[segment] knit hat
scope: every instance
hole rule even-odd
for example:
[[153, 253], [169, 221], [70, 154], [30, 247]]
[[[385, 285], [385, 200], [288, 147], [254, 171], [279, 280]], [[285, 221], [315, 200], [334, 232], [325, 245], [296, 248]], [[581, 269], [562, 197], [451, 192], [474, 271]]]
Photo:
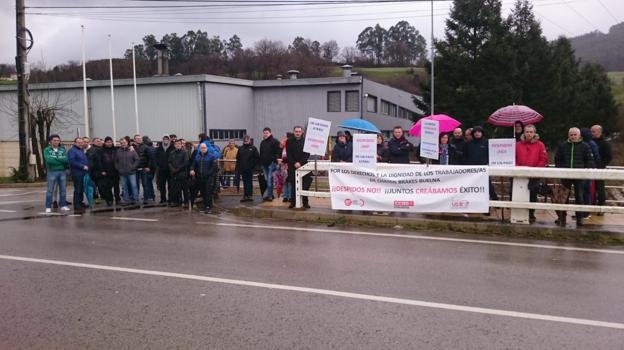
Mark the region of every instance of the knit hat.
[[338, 131], [336, 136], [338, 137], [345, 136], [346, 136], [344, 131]]
[[112, 137], [108, 136], [107, 137], [106, 136], [104, 140], [105, 142], [112, 141], [113, 141]]

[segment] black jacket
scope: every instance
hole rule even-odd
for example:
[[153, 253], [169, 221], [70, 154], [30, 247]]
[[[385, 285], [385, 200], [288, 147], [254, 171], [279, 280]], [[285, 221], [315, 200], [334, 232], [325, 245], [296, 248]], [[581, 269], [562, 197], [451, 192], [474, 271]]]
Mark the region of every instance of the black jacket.
[[104, 146], [98, 153], [96, 160], [96, 166], [100, 173], [99, 175], [101, 176], [101, 172], [106, 172], [108, 177], [115, 177], [119, 175], [115, 166], [116, 148], [114, 146], [109, 148]]
[[168, 171], [169, 167], [168, 164], [168, 160], [169, 156], [175, 149], [174, 145], [170, 143], [168, 149], [167, 147], [166, 151], [162, 144], [157, 148], [156, 153], [156, 164], [160, 171], [164, 170]]
[[388, 162], [388, 156], [389, 152], [388, 143], [385, 141], [377, 145], [377, 155], [378, 157], [377, 162]]
[[188, 153], [185, 149], [175, 150], [169, 154], [168, 163], [169, 170], [172, 176], [186, 177], [188, 167], [189, 159]]
[[489, 153], [488, 140], [484, 137], [480, 137], [482, 138], [472, 140], [468, 142], [466, 142], [464, 147], [463, 162], [464, 165], [489, 165]]
[[336, 142], [332, 151], [332, 155], [331, 162], [352, 162], [352, 156], [353, 152], [352, 143], [347, 142], [343, 144], [338, 142]]
[[96, 178], [101, 176], [101, 171], [99, 167], [98, 160], [102, 148], [94, 145], [92, 145], [87, 151], [86, 153], [88, 161], [89, 173], [92, 179]]
[[269, 138], [262, 140], [260, 144], [259, 155], [261, 165], [266, 166], [270, 165], [272, 163], [276, 163], [281, 157], [281, 153], [280, 142], [271, 135]]
[[238, 148], [236, 168], [237, 171], [242, 172], [253, 170], [258, 163], [260, 158], [259, 153], [256, 147], [251, 144], [243, 144]]
[[389, 150], [388, 161], [390, 163], [401, 163], [408, 164], [410, 161], [410, 153], [414, 150], [414, 146], [404, 137], [397, 139], [393, 136], [388, 143]]
[[449, 144], [449, 165], [463, 165], [463, 156], [466, 143], [464, 139], [455, 139], [453, 136]]
[[294, 164], [298, 162], [301, 165], [307, 164], [310, 154], [303, 151], [304, 147], [304, 138], [303, 136], [299, 139], [292, 137], [288, 139], [286, 148], [287, 156], [287, 162], [289, 171], [295, 171]]
[[561, 168], [594, 168], [595, 166], [591, 148], [588, 144], [582, 141], [576, 142], [571, 142], [568, 140], [559, 146], [555, 155], [555, 166]]
[[596, 143], [598, 147], [598, 152], [600, 156], [600, 160], [596, 165], [597, 168], [605, 168], [609, 165], [612, 160], [612, 149], [610, 144], [605, 140], [604, 136], [597, 139], [593, 139]]

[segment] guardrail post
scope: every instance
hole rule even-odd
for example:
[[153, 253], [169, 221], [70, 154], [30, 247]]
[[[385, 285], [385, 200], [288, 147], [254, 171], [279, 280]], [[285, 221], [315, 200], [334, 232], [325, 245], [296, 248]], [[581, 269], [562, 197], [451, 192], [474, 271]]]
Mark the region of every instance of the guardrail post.
[[[512, 200], [514, 202], [530, 202], [530, 195], [528, 187], [529, 178], [517, 177], [513, 179]], [[529, 224], [529, 209], [520, 209], [512, 208], [511, 213], [510, 222], [513, 223], [525, 224]]]
[[302, 190], [302, 180], [301, 182], [302, 174], [301, 176], [302, 172], [300, 169], [296, 169], [298, 170], [295, 170], [295, 180], [294, 178], [295, 184], [295, 197], [296, 201], [295, 206], [297, 208], [303, 208], [301, 192]]

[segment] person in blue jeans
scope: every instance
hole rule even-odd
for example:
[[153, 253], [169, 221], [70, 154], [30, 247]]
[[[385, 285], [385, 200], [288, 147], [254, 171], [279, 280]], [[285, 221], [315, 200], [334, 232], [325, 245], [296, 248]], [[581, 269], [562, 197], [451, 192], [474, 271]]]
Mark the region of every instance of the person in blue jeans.
[[73, 145], [67, 154], [69, 163], [71, 177], [74, 185], [73, 198], [74, 213], [79, 214], [84, 213], [83, 194], [84, 191], [83, 186], [83, 178], [89, 172], [88, 159], [85, 150], [86, 146], [82, 137], [77, 137], [74, 141]]
[[46, 214], [50, 214], [52, 211], [52, 206], [54, 187], [58, 185], [59, 191], [59, 204], [62, 212], [67, 212], [71, 209], [67, 207], [66, 196], [66, 170], [68, 167], [68, 160], [66, 150], [61, 144], [61, 140], [58, 134], [52, 134], [49, 139], [49, 144], [43, 151], [47, 174], [47, 188], [45, 200], [45, 210]]
[[139, 201], [139, 196], [136, 177], [136, 170], [139, 164], [139, 157], [137, 153], [133, 148], [129, 147], [129, 137], [120, 139], [120, 146], [116, 151], [115, 162], [115, 166], [119, 174], [123, 189], [123, 200], [126, 205], [130, 203], [135, 204]]
[[281, 158], [282, 154], [280, 144], [280, 142], [272, 136], [271, 128], [265, 127], [263, 130], [263, 139], [260, 144], [259, 155], [264, 177], [267, 183], [267, 187], [263, 195], [263, 201], [271, 201], [274, 199], [273, 190], [274, 186], [273, 177], [273, 173], [277, 170], [278, 164], [281, 164], [282, 160]]

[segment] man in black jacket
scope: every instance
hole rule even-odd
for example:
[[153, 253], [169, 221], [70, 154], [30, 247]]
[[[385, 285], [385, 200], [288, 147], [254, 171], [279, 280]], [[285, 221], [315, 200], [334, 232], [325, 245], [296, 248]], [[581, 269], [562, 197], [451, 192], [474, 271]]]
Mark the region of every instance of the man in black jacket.
[[143, 136], [142, 141], [138, 148], [139, 160], [139, 171], [141, 179], [141, 184], [143, 187], [143, 199], [145, 205], [149, 201], [155, 201], [155, 196], [153, 184], [153, 179], [157, 165], [156, 156], [156, 150], [153, 146], [151, 139], [147, 136]]
[[251, 137], [249, 135], [245, 135], [243, 139], [243, 145], [239, 147], [236, 160], [236, 169], [241, 175], [243, 181], [244, 193], [241, 202], [248, 202], [253, 201], [253, 171], [257, 164], [260, 158], [258, 150], [252, 143]]
[[167, 192], [171, 190], [171, 179], [168, 162], [169, 156], [174, 149], [170, 142], [170, 138], [168, 135], [164, 135], [160, 144], [156, 151], [157, 177], [157, 187], [160, 193], [160, 203], [163, 204], [168, 202], [167, 197]]
[[[303, 134], [303, 128], [300, 126], [295, 126], [293, 130], [293, 137], [288, 140], [286, 149], [288, 169], [288, 182], [290, 180], [292, 197], [291, 195], [289, 208], [294, 208], [296, 204], [296, 180], [295, 176], [296, 170], [307, 163], [309, 158], [310, 154], [303, 151], [305, 140]], [[302, 177], [302, 190], [309, 190], [312, 181], [311, 172]], [[310, 208], [308, 198], [307, 196], [303, 196], [302, 199], [304, 208]]]
[[97, 154], [94, 167], [98, 170], [99, 184], [101, 187], [100, 194], [105, 200], [108, 206], [112, 205], [114, 198], [118, 205], [121, 201], [119, 183], [119, 174], [115, 166], [116, 148], [111, 137], [105, 137], [104, 147]]
[[[595, 125], [591, 127], [592, 138], [596, 143], [598, 147], [598, 153], [601, 159], [597, 162], [596, 167], [603, 169], [607, 167], [612, 160], [612, 150], [611, 146], [604, 136], [602, 126], [598, 125]], [[606, 200], [605, 185], [604, 180], [595, 180], [596, 185], [597, 205], [604, 205]], [[604, 213], [599, 213], [596, 215], [600, 216], [604, 215]]]
[[[569, 129], [568, 136], [568, 140], [559, 146], [555, 155], [555, 165], [559, 168], [570, 168], [574, 169], [593, 168], [595, 167], [593, 156], [590, 146], [583, 141], [579, 128], [574, 127]], [[571, 190], [574, 185], [575, 204], [584, 204], [584, 181], [576, 179], [562, 179], [562, 185]], [[565, 227], [566, 217], [566, 211], [557, 211], [558, 217], [557, 224]], [[583, 226], [583, 218], [586, 214], [583, 212], [576, 212], [577, 226]]]
[[274, 186], [273, 179], [273, 173], [277, 170], [278, 164], [281, 164], [281, 151], [280, 142], [273, 137], [270, 128], [266, 127], [263, 130], [263, 139], [260, 145], [260, 149], [259, 153], [260, 161], [263, 170], [263, 174], [267, 183], [266, 191], [263, 194], [263, 200], [267, 201], [271, 201], [274, 199], [273, 190]]
[[465, 141], [462, 129], [458, 127], [453, 131], [452, 138], [449, 143], [449, 165], [463, 165], [463, 155], [466, 142]]
[[336, 143], [333, 148], [331, 162], [352, 162], [353, 147], [352, 143], [348, 142], [345, 134], [342, 130], [337, 133]]
[[176, 140], [174, 145], [175, 149], [169, 156], [168, 163], [172, 183], [170, 195], [170, 206], [177, 207], [182, 203], [186, 206], [189, 200], [188, 175], [187, 173], [189, 161], [189, 157], [187, 151], [182, 146], [181, 140]]
[[389, 151], [388, 163], [395, 163], [410, 164], [410, 154], [414, 149], [414, 145], [405, 138], [403, 129], [399, 126], [395, 126], [393, 129], [393, 136], [388, 143]]
[[[466, 142], [464, 147], [463, 164], [466, 165], [489, 165], [489, 148], [488, 141], [484, 134], [484, 129], [480, 126], [475, 126], [472, 130], [472, 139]], [[489, 182], [489, 195], [491, 200], [498, 200], [497, 192], [490, 179]]]

